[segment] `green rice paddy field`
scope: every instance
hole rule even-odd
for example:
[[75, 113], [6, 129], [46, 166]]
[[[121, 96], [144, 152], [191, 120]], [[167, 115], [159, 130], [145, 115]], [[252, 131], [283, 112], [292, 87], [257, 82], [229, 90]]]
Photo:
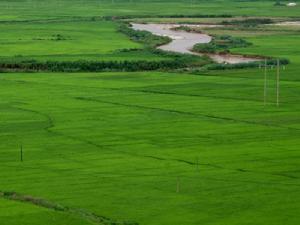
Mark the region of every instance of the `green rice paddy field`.
[[[167, 71], [86, 73], [53, 73], [47, 72], [25, 73], [0, 73], [0, 225], [90, 225], [94, 224], [193, 225], [295, 225], [300, 223], [300, 148], [300, 49], [299, 28], [295, 27], [282, 32], [277, 30], [270, 35], [270, 30], [266, 29], [264, 34], [260, 31], [251, 35], [236, 32], [235, 36], [241, 36], [253, 43], [250, 47], [232, 50], [237, 53], [289, 58], [291, 63], [281, 70], [280, 107], [275, 106], [276, 68], [268, 68], [267, 106], [263, 105], [263, 70], [258, 68], [246, 69], [204, 71], [195, 73], [187, 73]], [[40, 60], [109, 60], [109, 56], [115, 60], [164, 60], [165, 56], [157, 55], [144, 49], [142, 55], [118, 51], [122, 49], [134, 48], [143, 49], [143, 45], [132, 41], [126, 36], [117, 31], [117, 23], [110, 21], [73, 21], [75, 16], [128, 15], [208, 14], [231, 13], [235, 15], [290, 16], [300, 16], [300, 8], [267, 10], [275, 3], [271, 1], [192, 1], [192, 8], [189, 1], [113, 1], [52, 1], [42, 4], [32, 1], [0, 1], [0, 19], [0, 60], [14, 60], [19, 57]], [[66, 38], [62, 42], [50, 40], [59, 33]], [[13, 20], [38, 20], [19, 23]], [[48, 22], [48, 18], [56, 18], [57, 22]], [[229, 32], [216, 29], [212, 33]], [[63, 7], [53, 11], [58, 3]], [[20, 160], [22, 147], [23, 161]]]
[[88, 60], [94, 61], [98, 60], [105, 61], [131, 61], [142, 60], [153, 61], [167, 59], [168, 58], [155, 55], [148, 52], [141, 51], [138, 55], [134, 52], [119, 51], [125, 49], [142, 49], [143, 45], [130, 41], [128, 37], [118, 31], [118, 24], [108, 21], [63, 21], [32, 22], [22, 23], [18, 22], [0, 23], [0, 42], [1, 46], [0, 59], [2, 61], [36, 60], [41, 61], [65, 61]]
[[[230, 0], [213, 0], [209, 1], [203, 0], [121, 0], [52, 0], [48, 1], [44, 0], [2, 0], [0, 3], [0, 18], [3, 20], [21, 20], [46, 19], [76, 17], [103, 16], [125, 16], [130, 15], [134, 16], [139, 15], [139, 16], [174, 15], [222, 15], [226, 14], [239, 16], [243, 15], [256, 16], [281, 16], [285, 17], [290, 16], [299, 17], [299, 6], [291, 8], [285, 7], [277, 7], [273, 5], [275, 1], [269, 0], [256, 1], [246, 0], [242, 1]], [[298, 0], [294, 0], [293, 2], [298, 2]], [[286, 1], [281, 2], [286, 3]]]

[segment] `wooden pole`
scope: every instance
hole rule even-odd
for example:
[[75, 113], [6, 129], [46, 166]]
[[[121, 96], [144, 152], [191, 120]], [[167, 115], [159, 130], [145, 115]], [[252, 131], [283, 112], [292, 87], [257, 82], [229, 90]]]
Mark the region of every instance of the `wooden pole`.
[[277, 85], [277, 107], [279, 107], [279, 102], [280, 88], [280, 62], [278, 58], [277, 63], [277, 83], [276, 81]]
[[20, 151], [20, 159], [22, 163], [23, 161], [23, 148], [21, 144]]

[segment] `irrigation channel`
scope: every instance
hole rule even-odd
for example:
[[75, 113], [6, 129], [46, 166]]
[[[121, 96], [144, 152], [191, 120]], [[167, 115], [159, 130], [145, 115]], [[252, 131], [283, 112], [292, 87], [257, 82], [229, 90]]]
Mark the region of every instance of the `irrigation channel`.
[[[242, 56], [241, 55], [223, 54], [205, 54], [197, 53], [192, 51], [193, 46], [199, 43], [203, 43], [204, 44], [212, 42], [212, 37], [206, 34], [202, 33], [196, 33], [184, 31], [177, 31], [172, 29], [183, 25], [171, 24], [159, 24], [151, 23], [147, 24], [131, 23], [132, 29], [137, 30], [142, 30], [151, 32], [153, 34], [160, 36], [166, 36], [172, 39], [171, 43], [157, 47], [162, 50], [175, 52], [182, 53], [186, 53], [196, 55], [207, 55], [217, 63], [226, 63], [231, 64], [246, 63], [250, 62], [259, 61], [259, 58]], [[198, 25], [184, 24], [184, 26], [204, 28], [222, 26], [220, 25]]]

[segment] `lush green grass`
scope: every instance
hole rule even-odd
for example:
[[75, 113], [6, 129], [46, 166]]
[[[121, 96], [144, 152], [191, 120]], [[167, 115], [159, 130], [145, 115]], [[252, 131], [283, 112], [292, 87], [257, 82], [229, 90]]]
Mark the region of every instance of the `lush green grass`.
[[[74, 63], [76, 68], [82, 60], [86, 65], [75, 71], [100, 71], [87, 66], [96, 63], [107, 63], [107, 66], [100, 67], [105, 71], [114, 69], [123, 63], [137, 63], [133, 66], [120, 66], [119, 70], [124, 71], [134, 67], [142, 70], [145, 68], [153, 68], [150, 64], [160, 65], [162, 69], [167, 67], [162, 64], [168, 63], [168, 69], [174, 64], [173, 68], [180, 63], [182, 66], [191, 65], [202, 65], [210, 62], [206, 58], [194, 57], [177, 54], [162, 53], [154, 50], [157, 45], [161, 45], [168, 42], [169, 38], [158, 37], [147, 32], [139, 33], [130, 29], [127, 25], [117, 21], [106, 20], [97, 18], [88, 20], [80, 18], [72, 21], [66, 20], [45, 21], [9, 22], [0, 23], [0, 43], [2, 47], [0, 54], [0, 62], [3, 65], [13, 65], [11, 69], [22, 68], [21, 64], [28, 63], [33, 69], [34, 65], [39, 64], [51, 71], [68, 71], [68, 64]], [[66, 67], [59, 70], [54, 70], [59, 63], [63, 63]], [[44, 65], [51, 63], [55, 65], [50, 68]], [[11, 66], [2, 66], [6, 68]], [[135, 66], [139, 63], [140, 66]]]
[[[254, 44], [250, 47], [231, 50], [239, 53], [289, 58], [291, 62], [282, 73], [280, 107], [275, 107], [275, 69], [268, 68], [268, 105], [263, 107], [263, 70], [258, 68], [241, 70], [209, 71], [193, 74], [159, 72], [115, 73], [0, 73], [0, 225], [92, 225], [90, 212], [117, 222], [134, 221], [144, 225], [295, 225], [300, 223], [299, 165], [300, 123], [299, 111], [300, 87], [300, 48], [298, 28], [259, 27], [254, 29], [207, 29], [214, 34], [227, 34], [244, 38]], [[91, 21], [91, 16], [116, 15], [167, 15], [226, 14], [260, 16], [299, 16], [299, 8], [273, 7], [274, 1], [191, 1], [136, 1], [116, 0], [112, 1], [24, 0], [1, 0], [0, 5], [0, 20], [9, 22], [0, 22], [0, 60], [16, 61], [26, 59], [67, 61], [80, 60], [161, 60], [166, 58], [144, 50], [140, 52], [120, 52], [120, 49], [136, 48], [143, 49], [142, 45], [131, 41], [124, 35], [117, 32], [117, 26], [115, 22], [101, 20]], [[20, 194], [30, 195], [32, 199], [41, 198], [69, 209], [65, 211], [57, 211], [27, 202], [21, 202], [2, 196], [5, 191], [14, 191]], [[20, 149], [22, 145], [24, 161], [20, 163]], [[30, 20], [31, 22], [12, 22], [12, 20]]]
[[[21, 1], [7, 1], [5, 0], [0, 2], [0, 42], [1, 46], [0, 61], [18, 61], [34, 59], [40, 61], [54, 60], [65, 61], [83, 60], [102, 61], [146, 60], [148, 61], [169, 59], [146, 51], [137, 53], [133, 52], [120, 53], [119, 49], [142, 48], [140, 44], [132, 42], [123, 34], [117, 32], [117, 24], [112, 22], [99, 20], [100, 16], [132, 15], [150, 16], [161, 15], [221, 15], [226, 14], [230, 15], [275, 16], [297, 16], [298, 8], [273, 7], [273, 1], [264, 1], [256, 2], [246, 1], [242, 2], [232, 1], [179, 1], [129, 1], [121, 0], [107, 1], [91, 0], [87, 1], [77, 0], [71, 2], [68, 0], [63, 0], [39, 1], [35, 0]], [[230, 18], [213, 18], [208, 21], [214, 21], [231, 20]], [[26, 22], [11, 22], [16, 20], [28, 21]], [[270, 11], [265, 9], [272, 7], [271, 14]], [[204, 18], [202, 22], [208, 20]]]
[[1, 56], [28, 55], [61, 55], [68, 54], [73, 55], [85, 53], [86, 54], [99, 54], [108, 53], [123, 48], [137, 48], [141, 47], [140, 45], [132, 42], [124, 35], [116, 32], [117, 28], [117, 24], [110, 22], [97, 21], [93, 22], [64, 22], [42, 23], [5, 23], [0, 25], [1, 35]]
[[247, 47], [237, 48], [230, 49], [232, 52], [237, 53], [255, 55], [261, 55], [279, 58], [287, 58], [291, 61], [293, 65], [300, 65], [300, 42], [299, 38], [300, 30], [300, 26], [285, 26], [267, 25], [262, 26], [254, 27], [228, 27], [206, 28], [205, 31], [206, 32], [213, 35], [231, 35], [235, 37], [239, 37], [244, 39], [253, 44]]
[[64, 225], [86, 225], [91, 224], [83, 219], [79, 217], [74, 215], [70, 215], [41, 208], [27, 204], [0, 199], [0, 212], [1, 224], [6, 225], [38, 225], [42, 224], [49, 225], [55, 225], [59, 224]]
[[90, 60], [97, 61], [113, 61], [136, 60], [161, 60], [165, 58], [146, 51], [136, 52], [119, 52], [123, 49], [143, 49], [142, 45], [129, 40], [129, 37], [117, 32], [118, 24], [106, 21], [85, 21], [63, 22], [41, 22], [19, 23], [6, 23], [0, 24], [0, 42], [1, 46], [0, 59], [6, 61], [16, 61], [33, 59], [41, 61], [51, 60], [58, 61]]
[[142, 51], [130, 51], [126, 52], [118, 51], [113, 52], [104, 54], [69, 54], [45, 55], [35, 56], [37, 55], [27, 55], [29, 56], [18, 55], [10, 57], [0, 57], [0, 61], [7, 62], [19, 62], [31, 60], [36, 60], [40, 62], [53, 61], [61, 61], [65, 62], [82, 60], [93, 61], [141, 61], [139, 60], [148, 61], [153, 61], [172, 60], [172, 57], [164, 56], [152, 53], [148, 51], [140, 50]]
[[[238, 71], [241, 77], [219, 76], [200, 76], [177, 74], [149, 73], [60, 74], [2, 74], [0, 82], [1, 87], [1, 136], [0, 181], [2, 190], [11, 190], [44, 198], [63, 205], [88, 210], [114, 219], [136, 221], [142, 224], [242, 224], [283, 224], [299, 224], [299, 158], [298, 150], [300, 129], [299, 110], [299, 78], [293, 82], [283, 77], [282, 86], [282, 104], [279, 109], [271, 102], [264, 108], [262, 104], [262, 89], [263, 81], [260, 76], [252, 77], [253, 73], [260, 74], [261, 70], [252, 70]], [[270, 81], [269, 94], [269, 102], [274, 101], [274, 82]], [[19, 149], [22, 142], [24, 151], [24, 163], [19, 162]], [[176, 193], [176, 178], [180, 177], [180, 192]], [[199, 158], [199, 169], [189, 163], [195, 163]], [[44, 216], [42, 222], [49, 223], [50, 218]]]
[[38, 18], [63, 18], [71, 16], [106, 16], [129, 15], [139, 15], [143, 16], [150, 15], [200, 15], [215, 15], [222, 14], [260, 16], [295, 16], [299, 17], [300, 15], [299, 6], [295, 7], [282, 7], [274, 6], [274, 1], [257, 1], [213, 0], [209, 1], [199, 0], [154, 0], [83, 0], [53, 0], [49, 1], [45, 0], [28, 0], [24, 1], [14, 0], [2, 0], [0, 3], [0, 19], [5, 20], [20, 20]]
[[[240, 37], [253, 44], [249, 46], [241, 48], [232, 48], [230, 52], [237, 54], [254, 55], [258, 55], [271, 57], [278, 58], [284, 58], [289, 59], [291, 63], [289, 67], [285, 70], [281, 67], [282, 72], [285, 79], [292, 80], [299, 80], [300, 62], [300, 44], [299, 33], [300, 29], [299, 26], [288, 26], [284, 27], [268, 26], [262, 26], [257, 28], [245, 28], [241, 30], [234, 28], [226, 28], [206, 29], [208, 33], [216, 35], [232, 35], [236, 37]], [[226, 75], [233, 74], [239, 76], [243, 76], [243, 71], [238, 70], [236, 71], [231, 71], [225, 72]], [[256, 72], [252, 73], [252, 77], [260, 77], [261, 73], [256, 74]], [[276, 71], [274, 67], [272, 71]], [[216, 72], [210, 72], [214, 74]]]
[[263, 53], [265, 55], [276, 57], [281, 57], [288, 58], [295, 64], [300, 64], [300, 51], [299, 44], [300, 46], [299, 34], [287, 35], [280, 35], [275, 35], [269, 36], [253, 37], [246, 39], [254, 44], [254, 45], [248, 48], [236, 49], [233, 51], [248, 54], [259, 54]]

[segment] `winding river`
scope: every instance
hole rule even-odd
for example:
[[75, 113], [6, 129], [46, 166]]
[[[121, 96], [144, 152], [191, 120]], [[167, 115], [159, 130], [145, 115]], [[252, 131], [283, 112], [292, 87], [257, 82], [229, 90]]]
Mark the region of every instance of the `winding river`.
[[[203, 54], [192, 52], [191, 50], [195, 44], [201, 43], [205, 44], [211, 42], [212, 37], [206, 34], [200, 33], [195, 33], [183, 31], [176, 31], [171, 29], [178, 27], [183, 25], [169, 24], [156, 24], [152, 23], [146, 24], [131, 23], [133, 30], [141, 30], [148, 31], [156, 35], [161, 36], [166, 36], [171, 38], [172, 40], [171, 42], [165, 45], [159, 46], [158, 48], [163, 50], [181, 53], [186, 53], [196, 55], [203, 55]], [[259, 61], [259, 58], [254, 58], [237, 55], [227, 54], [205, 54], [207, 55], [216, 62], [221, 63], [227, 63], [231, 64], [244, 63]], [[217, 27], [221, 25], [193, 25], [187, 24], [183, 26], [206, 28], [209, 27]]]

